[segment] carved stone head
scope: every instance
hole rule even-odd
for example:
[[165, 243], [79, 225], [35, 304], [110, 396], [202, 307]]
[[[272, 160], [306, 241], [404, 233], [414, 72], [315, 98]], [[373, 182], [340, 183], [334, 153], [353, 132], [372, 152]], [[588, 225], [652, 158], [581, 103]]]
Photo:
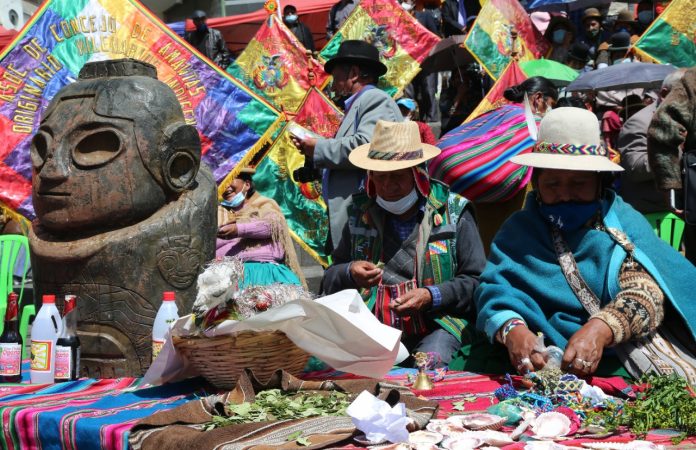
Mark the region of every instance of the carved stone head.
[[78, 81], [62, 89], [50, 103], [31, 145], [31, 156], [33, 167], [33, 204], [44, 228], [55, 234], [112, 229], [129, 225], [148, 217], [193, 184], [200, 165], [200, 143], [196, 128], [185, 123], [179, 104], [172, 90], [157, 79], [155, 66], [135, 60], [114, 60], [86, 64], [80, 73]]

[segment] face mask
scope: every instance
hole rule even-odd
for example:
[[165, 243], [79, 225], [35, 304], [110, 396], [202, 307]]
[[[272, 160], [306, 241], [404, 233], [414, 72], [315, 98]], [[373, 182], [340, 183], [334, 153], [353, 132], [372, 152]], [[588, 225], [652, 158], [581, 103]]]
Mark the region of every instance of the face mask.
[[410, 11], [413, 9], [413, 5], [410, 5], [412, 4], [406, 2], [402, 2], [401, 4], [402, 8], [406, 11]]
[[558, 29], [554, 31], [552, 35], [552, 39], [553, 43], [558, 44], [562, 44], [565, 38], [567, 31], [564, 29]]
[[204, 32], [208, 30], [207, 24], [203, 23], [201, 23], [196, 25], [196, 28], [198, 32]]
[[416, 203], [418, 199], [418, 195], [414, 187], [413, 190], [407, 195], [396, 201], [389, 201], [385, 200], [379, 196], [377, 196], [376, 203], [381, 207], [387, 211], [395, 215], [399, 215], [403, 214], [409, 210]]
[[285, 16], [285, 21], [288, 23], [293, 23], [297, 22], [298, 18], [298, 16], [294, 14], [293, 15], [289, 15]]
[[598, 29], [592, 29], [588, 32], [591, 37], [596, 37], [598, 35], [600, 30]]
[[563, 202], [551, 205], [548, 205], [540, 202], [539, 206], [542, 216], [553, 225], [564, 231], [574, 231], [579, 229], [590, 220], [595, 213], [601, 208], [600, 201], [596, 200], [592, 202]]
[[231, 200], [223, 200], [221, 203], [222, 206], [230, 208], [236, 208], [240, 206], [244, 201], [247, 194], [243, 191], [239, 191]]

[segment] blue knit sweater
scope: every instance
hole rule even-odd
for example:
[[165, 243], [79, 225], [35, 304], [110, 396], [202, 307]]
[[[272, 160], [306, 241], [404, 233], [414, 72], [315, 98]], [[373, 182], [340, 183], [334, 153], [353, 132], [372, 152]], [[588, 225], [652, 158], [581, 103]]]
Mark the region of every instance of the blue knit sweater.
[[[587, 322], [589, 315], [571, 289], [562, 273], [552, 242], [549, 226], [540, 213], [534, 191], [528, 195], [524, 210], [515, 213], [502, 227], [494, 239], [486, 268], [481, 276], [481, 283], [474, 297], [478, 313], [476, 325], [492, 342], [497, 331], [504, 323], [513, 318], [523, 318], [533, 332], [541, 331], [546, 339], [546, 345], [554, 345], [565, 348], [569, 338]], [[656, 280], [687, 326], [682, 332], [696, 336], [696, 268], [670, 246], [657, 237], [644, 217], [611, 191], [606, 191], [603, 202], [603, 216], [605, 226], [622, 230], [636, 246], [634, 256]], [[578, 231], [563, 235], [576, 260], [581, 275], [604, 306], [614, 299], [619, 290], [618, 273], [626, 253], [605, 231], [584, 228]]]

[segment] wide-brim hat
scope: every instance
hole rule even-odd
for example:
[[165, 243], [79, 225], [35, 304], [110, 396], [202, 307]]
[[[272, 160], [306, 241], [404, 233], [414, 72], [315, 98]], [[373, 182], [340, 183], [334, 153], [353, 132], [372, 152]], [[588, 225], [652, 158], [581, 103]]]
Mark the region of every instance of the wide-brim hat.
[[349, 159], [352, 164], [362, 169], [380, 172], [394, 171], [416, 166], [439, 155], [441, 151], [438, 147], [421, 142], [418, 126], [414, 121], [396, 122], [391, 122], [379, 120], [375, 127], [371, 142], [357, 147], [350, 152]]
[[632, 13], [627, 9], [622, 9], [618, 14], [615, 20], [615, 23], [634, 23], [636, 22]]
[[599, 10], [596, 8], [592, 7], [584, 10], [582, 17], [581, 22], [585, 23], [585, 20], [592, 19], [596, 19], [600, 21], [601, 21], [603, 17]]
[[373, 45], [367, 42], [360, 40], [345, 40], [340, 45], [336, 55], [325, 63], [324, 68], [325, 72], [330, 74], [336, 65], [346, 63], [369, 67], [379, 76], [384, 75], [388, 70], [387, 66], [382, 63], [379, 58], [379, 50]]
[[568, 51], [567, 56], [568, 58], [573, 59], [579, 61], [583, 63], [587, 63], [590, 58], [590, 48], [585, 44], [581, 42], [575, 42]]
[[608, 47], [608, 51], [626, 51], [630, 48], [631, 44], [631, 34], [625, 31], [621, 31], [613, 34], [610, 38], [610, 44]]
[[540, 124], [537, 141], [532, 152], [518, 155], [509, 160], [513, 163], [537, 168], [567, 170], [607, 172], [624, 171], [622, 167], [612, 162], [608, 157], [608, 150], [601, 144], [599, 124], [596, 116], [591, 112], [582, 108], [568, 107], [560, 107], [552, 110], [545, 115]]

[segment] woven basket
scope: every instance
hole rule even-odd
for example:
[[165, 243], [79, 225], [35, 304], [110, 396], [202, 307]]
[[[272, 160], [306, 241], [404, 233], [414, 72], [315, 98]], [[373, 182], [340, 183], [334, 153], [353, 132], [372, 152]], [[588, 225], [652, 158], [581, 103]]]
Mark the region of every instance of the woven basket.
[[243, 331], [238, 333], [214, 338], [196, 337], [173, 337], [173, 343], [178, 352], [207, 380], [216, 387], [222, 389], [232, 389], [236, 384], [237, 380], [244, 369], [251, 369], [256, 377], [261, 381], [268, 379], [277, 369], [282, 369], [294, 375], [299, 375], [303, 370], [310, 356], [294, 344], [282, 331]]

